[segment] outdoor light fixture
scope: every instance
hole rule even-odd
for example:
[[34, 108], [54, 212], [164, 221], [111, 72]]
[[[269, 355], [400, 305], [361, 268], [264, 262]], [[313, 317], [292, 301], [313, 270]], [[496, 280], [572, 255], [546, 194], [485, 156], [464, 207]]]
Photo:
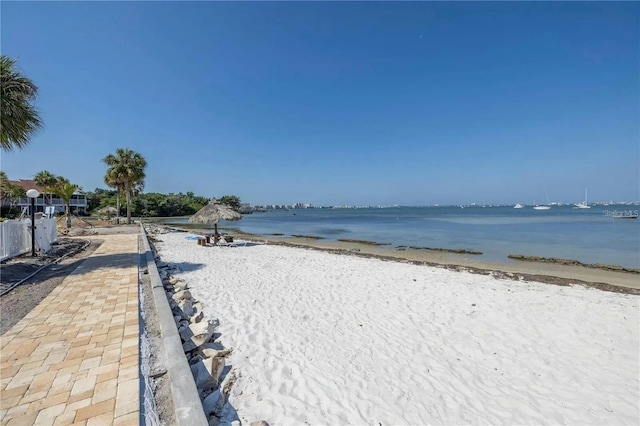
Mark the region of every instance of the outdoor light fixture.
[[36, 257], [35, 244], [35, 200], [40, 194], [38, 190], [34, 189], [29, 189], [26, 193], [27, 197], [31, 198], [31, 229], [32, 251], [32, 257]]

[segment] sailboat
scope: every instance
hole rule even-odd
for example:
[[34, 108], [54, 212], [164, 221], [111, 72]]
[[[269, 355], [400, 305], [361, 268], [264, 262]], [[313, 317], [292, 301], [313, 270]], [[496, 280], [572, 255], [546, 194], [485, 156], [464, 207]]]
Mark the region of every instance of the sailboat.
[[549, 205], [548, 205], [548, 195], [545, 186], [544, 190], [545, 194], [545, 199], [547, 203], [547, 204], [543, 205], [537, 205], [533, 207], [533, 209], [538, 210], [548, 210], [552, 207]]
[[584, 201], [576, 204], [574, 208], [581, 209], [589, 209], [592, 207], [588, 205], [587, 196], [587, 188], [585, 188], [585, 197]]

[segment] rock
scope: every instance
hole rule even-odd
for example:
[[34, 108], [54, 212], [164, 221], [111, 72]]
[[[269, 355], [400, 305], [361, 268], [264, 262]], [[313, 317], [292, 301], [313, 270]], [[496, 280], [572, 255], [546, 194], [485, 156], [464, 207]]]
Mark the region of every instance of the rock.
[[188, 317], [186, 317], [181, 309], [177, 306], [173, 307], [172, 308], [172, 313], [174, 317], [178, 316], [179, 317], [182, 319], [188, 319]]
[[224, 395], [229, 395], [238, 377], [235, 369], [233, 369], [226, 375], [220, 386]]
[[224, 358], [228, 356], [232, 351], [232, 349], [220, 349], [219, 344], [211, 343], [205, 343], [197, 349], [197, 353], [202, 354], [203, 357], [212, 358], [218, 358], [216, 357]]
[[201, 361], [205, 359], [199, 355], [194, 355], [194, 352], [190, 352], [191, 355], [190, 364], [194, 364]]
[[199, 313], [193, 315], [193, 316], [190, 321], [193, 323], [197, 323], [201, 321], [204, 317], [204, 313], [203, 312], [199, 312]]
[[209, 371], [212, 367], [211, 365], [207, 365], [212, 363], [213, 359], [207, 359], [196, 362], [190, 366], [190, 367], [196, 386], [199, 391], [205, 389], [215, 388], [217, 386], [217, 382], [211, 376]]
[[172, 297], [176, 302], [178, 302], [182, 300], [190, 300], [193, 298], [191, 293], [187, 290], [183, 290], [175, 293]]
[[220, 422], [219, 426], [242, 426], [237, 413], [234, 408], [227, 401], [223, 408], [222, 414], [220, 418]]
[[210, 320], [207, 320], [192, 324], [189, 327], [191, 334], [190, 338], [185, 340], [183, 347], [184, 352], [190, 351], [200, 346], [208, 341], [212, 336], [214, 332], [215, 328], [215, 323]]
[[[187, 325], [187, 327], [181, 326], [178, 330], [181, 338], [183, 342], [187, 342], [191, 340], [191, 337], [193, 337], [193, 333]], [[184, 345], [183, 348], [184, 350]]]
[[180, 281], [173, 285], [173, 286], [176, 291], [180, 291], [188, 289], [187, 288], [187, 284], [184, 282]]
[[266, 421], [262, 420], [258, 420], [260, 421], [255, 421], [250, 424], [250, 426], [269, 426], [269, 425]]
[[215, 378], [216, 382], [218, 383], [221, 376], [224, 370], [225, 366], [225, 359], [221, 357], [217, 357], [215, 358], [207, 358], [213, 360], [211, 374], [213, 378]]
[[195, 312], [194, 311], [192, 305], [192, 301], [189, 299], [185, 299], [180, 301], [178, 306], [183, 313], [186, 318], [189, 318], [193, 316]]
[[178, 278], [174, 277], [170, 277], [168, 281], [168, 283], [174, 286], [182, 282], [182, 280]]
[[191, 371], [199, 391], [216, 388], [218, 385], [218, 380], [224, 368], [224, 359], [220, 358], [208, 358], [199, 361], [192, 365], [191, 366]]
[[205, 398], [202, 403], [204, 411], [206, 416], [210, 416], [212, 415], [218, 418], [222, 416], [222, 411], [224, 407], [224, 398], [219, 388], [218, 389]]

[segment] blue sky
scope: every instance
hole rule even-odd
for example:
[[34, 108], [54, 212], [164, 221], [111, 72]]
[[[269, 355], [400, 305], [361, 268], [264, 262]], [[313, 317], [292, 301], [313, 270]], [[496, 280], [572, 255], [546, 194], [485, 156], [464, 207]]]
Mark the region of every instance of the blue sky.
[[590, 200], [640, 200], [640, 7], [639, 3], [573, 2], [374, 2], [252, 3], [204, 2], [3, 2], [1, 13], [1, 53], [17, 58], [21, 68], [41, 89], [37, 103], [46, 126], [26, 149], [2, 153], [1, 166], [11, 179], [27, 178], [44, 169], [64, 176], [88, 190], [104, 187], [102, 158], [122, 146], [142, 153], [148, 161], [146, 192], [194, 192], [208, 197], [233, 194], [250, 203], [381, 204], [531, 203], [544, 201], [545, 186], [551, 201], [580, 202], [587, 186]]

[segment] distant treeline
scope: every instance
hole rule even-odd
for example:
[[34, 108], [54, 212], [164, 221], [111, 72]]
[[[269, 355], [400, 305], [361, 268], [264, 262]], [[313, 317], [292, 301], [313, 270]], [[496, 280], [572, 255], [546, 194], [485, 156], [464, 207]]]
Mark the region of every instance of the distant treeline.
[[[131, 215], [137, 217], [161, 217], [184, 216], [192, 215], [199, 210], [209, 202], [209, 198], [196, 195], [192, 192], [182, 193], [175, 194], [173, 193], [166, 194], [156, 193], [141, 193], [132, 197], [131, 204]], [[88, 212], [93, 213], [102, 208], [108, 206], [115, 207], [117, 202], [117, 195], [115, 190], [97, 189], [87, 193]], [[229, 204], [235, 208], [239, 207], [240, 199], [236, 196], [225, 196], [220, 198], [221, 203]], [[122, 208], [120, 214], [125, 213]]]

